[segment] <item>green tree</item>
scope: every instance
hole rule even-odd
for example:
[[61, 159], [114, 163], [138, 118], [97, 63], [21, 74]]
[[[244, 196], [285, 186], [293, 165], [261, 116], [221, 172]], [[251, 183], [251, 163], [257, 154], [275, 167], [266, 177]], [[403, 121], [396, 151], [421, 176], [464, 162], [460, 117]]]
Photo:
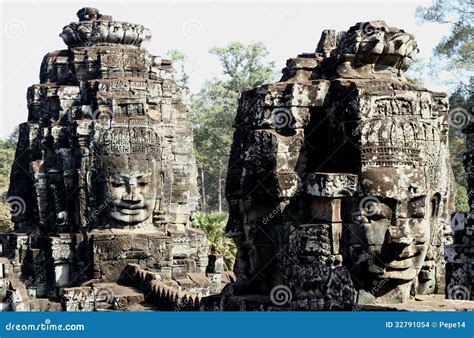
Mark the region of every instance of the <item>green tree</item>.
[[227, 270], [232, 270], [235, 259], [236, 251], [235, 245], [231, 239], [225, 237], [225, 228], [228, 216], [227, 213], [212, 212], [210, 213], [198, 213], [192, 224], [205, 232], [209, 243], [210, 251], [222, 256], [224, 260], [224, 268]]
[[456, 211], [464, 212], [468, 212], [470, 208], [469, 209], [468, 196], [468, 192], [465, 186], [458, 186], [456, 191], [455, 200]]
[[[455, 201], [457, 210], [466, 210], [467, 202], [467, 186], [466, 175], [463, 162], [464, 154], [466, 150], [465, 145], [465, 139], [461, 129], [464, 124], [459, 125], [452, 123], [450, 124], [449, 139], [449, 144], [452, 167], [455, 180], [457, 187], [456, 197]], [[460, 85], [449, 97], [450, 108], [451, 114], [457, 114], [459, 118], [465, 119], [467, 121], [470, 115], [469, 111], [474, 105], [474, 98], [472, 93], [468, 92], [464, 86]]]
[[447, 69], [454, 70], [471, 73], [474, 69], [473, 59], [474, 53], [474, 38], [473, 15], [474, 13], [471, 1], [461, 0], [433, 0], [431, 7], [417, 7], [416, 16], [423, 22], [436, 22], [442, 24], [451, 24], [450, 34], [442, 38], [442, 39], [434, 49], [434, 55], [436, 58], [436, 62], [432, 62], [432, 67], [441, 64], [439, 59], [443, 59]]
[[[450, 31], [448, 35], [444, 36], [434, 49], [430, 65], [433, 70], [438, 71], [443, 68], [448, 69], [459, 80], [457, 88], [450, 96], [450, 114], [464, 115], [467, 120], [470, 115], [469, 111], [473, 105], [473, 98], [471, 93], [473, 82], [472, 72], [474, 68], [473, 60], [474, 52], [474, 44], [473, 9], [471, 1], [461, 0], [433, 0], [431, 6], [417, 8], [416, 15], [422, 22], [431, 22], [450, 25]], [[452, 166], [457, 186], [456, 199], [456, 209], [465, 211], [467, 203], [467, 186], [463, 163], [463, 154], [465, 150], [464, 137], [460, 128], [450, 125], [449, 141]], [[470, 76], [470, 86], [459, 79]], [[457, 77], [456, 73], [463, 74]]]
[[207, 208], [220, 211], [224, 210], [223, 195], [223, 190], [233, 133], [233, 125], [239, 97], [244, 90], [270, 82], [275, 79], [275, 63], [267, 60], [268, 52], [265, 46], [261, 43], [256, 43], [245, 45], [239, 42], [231, 42], [226, 47], [210, 49], [210, 53], [217, 56], [221, 64], [223, 76], [206, 81], [200, 91], [191, 98], [193, 103], [190, 119], [194, 125], [194, 137], [198, 166], [200, 173], [201, 196], [202, 200], [201, 207], [204, 212]]
[[6, 201], [6, 195], [9, 187], [10, 177], [11, 170], [14, 159], [17, 139], [18, 137], [18, 127], [13, 133], [4, 140], [0, 140], [0, 231], [4, 231], [12, 228], [13, 224], [11, 221], [11, 210], [9, 205]]
[[173, 63], [173, 67], [175, 71], [174, 78], [177, 82], [185, 87], [187, 87], [189, 83], [189, 80], [192, 74], [196, 70], [195, 61], [191, 60], [182, 52], [178, 50], [172, 49], [165, 54], [171, 59]]

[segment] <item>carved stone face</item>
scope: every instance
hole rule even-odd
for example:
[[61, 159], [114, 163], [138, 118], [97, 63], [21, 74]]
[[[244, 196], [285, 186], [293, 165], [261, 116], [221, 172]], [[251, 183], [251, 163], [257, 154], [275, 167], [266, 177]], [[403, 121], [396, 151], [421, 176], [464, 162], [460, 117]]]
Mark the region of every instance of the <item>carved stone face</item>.
[[355, 208], [357, 215], [351, 230], [349, 255], [352, 263], [356, 266], [354, 273], [355, 278], [366, 282], [364, 288], [372, 287], [382, 280], [387, 284], [385, 288], [381, 287], [374, 291], [375, 297], [379, 291], [409, 282], [417, 276], [425, 259], [430, 241], [430, 199], [427, 195], [426, 174], [422, 168], [414, 168], [375, 167], [367, 169], [361, 173], [360, 178], [361, 190], [364, 194]]
[[119, 156], [109, 156], [107, 161], [108, 165], [108, 179], [107, 183], [110, 201], [110, 215], [112, 226], [126, 226], [137, 225], [149, 220], [152, 214], [156, 204], [158, 196], [159, 188], [157, 177], [157, 162], [154, 160], [147, 159], [145, 155], [121, 155]]

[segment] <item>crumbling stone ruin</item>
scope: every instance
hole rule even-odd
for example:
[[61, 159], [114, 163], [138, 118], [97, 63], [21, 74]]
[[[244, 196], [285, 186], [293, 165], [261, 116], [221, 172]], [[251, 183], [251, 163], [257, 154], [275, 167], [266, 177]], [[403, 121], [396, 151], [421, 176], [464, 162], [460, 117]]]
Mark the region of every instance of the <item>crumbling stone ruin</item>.
[[230, 208], [227, 236], [232, 237], [238, 248], [235, 271], [238, 282], [226, 285], [220, 305], [222, 309], [274, 309], [313, 310], [352, 309], [355, 303], [402, 303], [414, 294], [443, 293], [445, 288], [443, 250], [453, 201], [451, 189], [453, 185], [448, 152], [448, 102], [446, 94], [432, 92], [405, 79], [404, 73], [413, 61], [418, 51], [414, 36], [380, 21], [357, 23], [346, 32], [324, 31], [315, 53], [305, 53], [289, 59], [279, 82], [258, 87], [244, 92], [240, 99], [235, 123], [236, 127], [229, 165], [226, 193]]
[[192, 126], [186, 120], [188, 105], [185, 89], [174, 81], [171, 61], [148, 53], [141, 45], [151, 37], [149, 31], [141, 25], [116, 21], [92, 8], [83, 8], [77, 14], [80, 20], [64, 27], [61, 36], [68, 49], [48, 53], [41, 64], [40, 83], [27, 89], [28, 121], [21, 125], [8, 199], [14, 206], [14, 231], [2, 235], [0, 266], [3, 309], [16, 311], [47, 310], [87, 311], [95, 310], [199, 309], [201, 297], [220, 291], [221, 281], [220, 271], [206, 270], [208, 249], [207, 239], [202, 231], [190, 226], [198, 202], [197, 175], [193, 146]]
[[460, 124], [460, 126], [464, 126], [463, 131], [465, 135], [466, 147], [466, 151], [464, 154], [464, 163], [469, 189], [469, 200], [470, 212], [457, 212], [453, 214], [451, 224], [453, 243], [446, 246], [445, 250], [446, 266], [446, 298], [460, 300], [474, 300], [474, 195], [474, 117], [471, 112], [459, 110], [452, 115], [451, 120]]

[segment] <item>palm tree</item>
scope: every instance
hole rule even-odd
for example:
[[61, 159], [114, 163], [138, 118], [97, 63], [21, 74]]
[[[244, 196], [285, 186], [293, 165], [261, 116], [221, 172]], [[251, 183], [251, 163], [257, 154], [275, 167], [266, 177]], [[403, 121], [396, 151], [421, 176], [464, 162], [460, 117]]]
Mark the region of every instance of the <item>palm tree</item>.
[[211, 252], [222, 256], [224, 261], [224, 268], [227, 270], [232, 270], [235, 259], [236, 248], [232, 240], [225, 237], [225, 228], [228, 217], [228, 213], [218, 212], [211, 212], [207, 213], [198, 213], [193, 223], [194, 226], [202, 230], [206, 233]]

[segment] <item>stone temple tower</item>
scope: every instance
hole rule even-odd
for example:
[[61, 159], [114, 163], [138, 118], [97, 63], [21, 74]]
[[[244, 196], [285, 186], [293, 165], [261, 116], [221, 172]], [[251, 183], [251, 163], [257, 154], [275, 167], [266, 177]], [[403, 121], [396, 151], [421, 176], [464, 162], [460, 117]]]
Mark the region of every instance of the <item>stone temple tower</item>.
[[206, 275], [207, 257], [207, 239], [203, 232], [190, 226], [198, 202], [197, 175], [193, 146], [192, 126], [185, 120], [188, 107], [185, 89], [174, 81], [171, 61], [149, 54], [141, 45], [151, 37], [149, 31], [142, 25], [116, 21], [93, 8], [83, 8], [77, 14], [79, 20], [64, 27], [60, 36], [69, 48], [46, 54], [41, 65], [40, 83], [29, 87], [27, 94], [28, 120], [21, 125], [8, 199], [14, 206], [14, 231], [2, 235], [1, 281], [4, 310], [77, 310], [124, 309], [145, 304], [163, 309], [181, 306], [192, 309], [198, 306], [201, 296], [209, 295], [211, 288], [218, 293], [221, 281], [219, 271]]
[[419, 52], [414, 36], [380, 21], [359, 23], [342, 32], [324, 31], [315, 53], [303, 53], [288, 60], [280, 81], [246, 91], [241, 96], [236, 116], [234, 140], [230, 157], [226, 191], [230, 212], [227, 233], [239, 246], [235, 267], [237, 281], [226, 288], [224, 294], [228, 308], [259, 308], [263, 302], [267, 308], [276, 307], [299, 310], [350, 309], [354, 304], [403, 303], [413, 294], [444, 293], [444, 261], [443, 252], [452, 204], [452, 182], [447, 141], [448, 129], [448, 102], [446, 94], [433, 92], [409, 82], [403, 75]]

